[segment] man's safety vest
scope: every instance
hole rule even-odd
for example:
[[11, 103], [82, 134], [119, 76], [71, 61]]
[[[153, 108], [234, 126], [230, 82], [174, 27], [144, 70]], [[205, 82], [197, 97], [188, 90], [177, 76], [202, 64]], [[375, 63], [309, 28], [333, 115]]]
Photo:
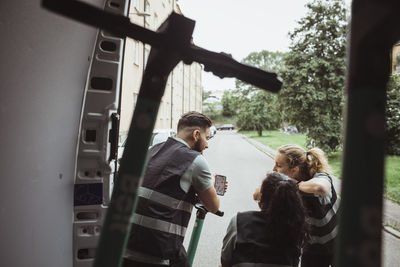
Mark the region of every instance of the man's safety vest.
[[278, 243], [273, 234], [273, 229], [267, 228], [266, 215], [258, 211], [249, 211], [247, 212], [241, 212], [237, 214], [237, 238], [232, 258], [232, 266], [237, 267], [288, 267], [296, 265], [299, 259], [300, 251], [299, 249], [289, 250], [291, 248], [279, 246]]
[[330, 181], [332, 194], [331, 201], [323, 205], [315, 195], [302, 193], [302, 198], [305, 206], [308, 211], [310, 226], [311, 224], [310, 238], [306, 245], [305, 245], [303, 253], [323, 255], [333, 255], [334, 241], [338, 231], [337, 218], [337, 214], [340, 202], [333, 186], [332, 179], [328, 174], [326, 174]]
[[143, 183], [138, 192], [139, 197], [136, 211], [132, 219], [132, 226], [127, 248], [131, 251], [142, 253], [165, 259], [175, 258], [182, 245], [186, 230], [191, 214], [195, 197], [195, 193], [192, 186], [187, 193], [182, 190], [180, 186], [180, 179], [194, 160], [200, 153], [191, 149], [184, 144], [170, 137], [165, 143], [157, 144], [149, 150], [150, 156]]

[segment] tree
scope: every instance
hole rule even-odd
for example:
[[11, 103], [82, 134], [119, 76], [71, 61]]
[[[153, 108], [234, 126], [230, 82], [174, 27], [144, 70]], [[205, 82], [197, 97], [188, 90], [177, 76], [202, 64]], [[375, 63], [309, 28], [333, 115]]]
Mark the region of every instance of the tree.
[[259, 136], [262, 136], [262, 130], [275, 129], [279, 127], [280, 123], [279, 109], [277, 107], [277, 99], [276, 95], [260, 90], [253, 93], [249, 99], [243, 98], [244, 100], [240, 102], [240, 106], [237, 119], [237, 124], [241, 129], [246, 130], [256, 130]]
[[203, 113], [209, 117], [211, 118], [209, 119], [215, 120], [219, 117], [220, 117], [221, 112], [220, 111], [218, 108], [219, 103], [213, 102], [215, 103], [204, 103], [203, 101]]
[[235, 95], [234, 95], [232, 90], [227, 90], [225, 91], [224, 92], [221, 100], [222, 108], [222, 115], [228, 117], [232, 117], [232, 116], [236, 115], [236, 105], [235, 101], [236, 101]]
[[387, 139], [386, 150], [387, 154], [392, 155], [400, 155], [400, 75], [395, 75], [397, 76], [392, 76], [389, 80], [387, 88], [387, 92], [386, 117], [386, 133]]
[[[233, 107], [237, 112], [237, 124], [241, 129], [248, 130], [256, 130], [261, 137], [263, 129], [274, 129], [279, 127], [280, 121], [279, 104], [278, 106], [277, 95], [264, 91], [246, 83], [236, 80], [236, 88], [232, 94], [234, 95], [235, 99]], [[283, 59], [285, 54], [281, 52], [264, 51], [258, 52], [252, 52], [241, 62], [250, 65], [269, 71], [278, 72], [278, 75], [283, 69]]]
[[202, 99], [203, 101], [207, 99], [212, 93], [211, 89], [210, 91], [204, 90], [202, 92]]
[[286, 120], [294, 124], [301, 130], [307, 133], [308, 145], [318, 146], [327, 152], [335, 151], [341, 146], [342, 142], [341, 134], [342, 130], [342, 112], [344, 101], [344, 88], [346, 29], [346, 12], [343, 0], [334, 1], [324, 0], [314, 0], [306, 5], [309, 11], [298, 23], [298, 27], [289, 34], [291, 40], [290, 51], [285, 58], [285, 68], [282, 73], [283, 87], [279, 95], [282, 111]]

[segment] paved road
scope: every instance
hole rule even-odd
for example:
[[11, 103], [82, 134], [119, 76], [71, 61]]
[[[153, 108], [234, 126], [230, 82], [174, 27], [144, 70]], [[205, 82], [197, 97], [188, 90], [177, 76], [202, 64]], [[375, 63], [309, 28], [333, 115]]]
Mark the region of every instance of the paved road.
[[400, 239], [393, 236], [393, 235], [386, 233], [388, 232], [383, 232], [383, 246], [382, 250], [383, 252], [382, 258], [383, 256], [383, 262], [382, 266], [387, 267], [399, 267], [400, 265], [400, 257], [399, 253], [400, 249]]
[[[228, 191], [225, 196], [221, 197], [221, 210], [225, 211], [225, 216], [221, 218], [210, 214], [207, 215], [194, 262], [193, 267], [217, 267], [220, 263], [220, 253], [222, 244], [222, 240], [225, 234], [227, 226], [232, 216], [239, 211], [252, 210], [258, 209], [257, 205], [252, 199], [252, 194], [256, 186], [260, 184], [266, 172], [272, 170], [273, 164], [273, 160], [268, 156], [257, 149], [238, 134], [233, 131], [218, 131], [215, 137], [209, 141], [209, 148], [204, 153], [209, 163], [211, 171], [214, 173], [226, 175], [229, 183]], [[383, 231], [383, 267], [400, 267], [400, 240]], [[195, 219], [195, 211], [188, 226], [188, 230], [184, 243], [187, 248], [190, 239], [191, 233]]]
[[[203, 229], [193, 266], [198, 267], [218, 266], [220, 262], [220, 253], [222, 244], [222, 240], [224, 236], [231, 217], [239, 211], [254, 210], [258, 208], [252, 197], [254, 190], [261, 182], [266, 172], [272, 169], [273, 165], [273, 160], [250, 144], [239, 135], [232, 131], [219, 131], [209, 142], [209, 147], [204, 153], [212, 172], [214, 173], [226, 175], [229, 183], [228, 191], [221, 199], [221, 208], [225, 213], [224, 217], [218, 217], [212, 214], [208, 214], [204, 223]], [[188, 245], [193, 225], [195, 218], [195, 214], [193, 214], [189, 225], [184, 244]]]

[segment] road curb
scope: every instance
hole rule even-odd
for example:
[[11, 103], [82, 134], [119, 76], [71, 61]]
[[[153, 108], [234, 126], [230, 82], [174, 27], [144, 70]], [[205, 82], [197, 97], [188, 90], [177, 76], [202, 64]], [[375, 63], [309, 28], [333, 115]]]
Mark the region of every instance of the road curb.
[[266, 148], [266, 146], [257, 141], [250, 138], [245, 135], [239, 133], [242, 137], [244, 139], [255, 147], [259, 150], [267, 155], [273, 159], [275, 158], [276, 151], [270, 148]]
[[388, 233], [399, 239], [400, 239], [400, 232], [393, 228], [389, 226], [383, 226], [383, 230]]

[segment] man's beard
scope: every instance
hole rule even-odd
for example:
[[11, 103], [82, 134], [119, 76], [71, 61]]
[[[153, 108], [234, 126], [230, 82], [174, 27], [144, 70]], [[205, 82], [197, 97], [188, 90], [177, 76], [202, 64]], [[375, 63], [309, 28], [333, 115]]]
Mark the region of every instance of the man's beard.
[[201, 141], [199, 138], [199, 140], [195, 142], [193, 150], [197, 151], [201, 153], [202, 153], [201, 145]]

